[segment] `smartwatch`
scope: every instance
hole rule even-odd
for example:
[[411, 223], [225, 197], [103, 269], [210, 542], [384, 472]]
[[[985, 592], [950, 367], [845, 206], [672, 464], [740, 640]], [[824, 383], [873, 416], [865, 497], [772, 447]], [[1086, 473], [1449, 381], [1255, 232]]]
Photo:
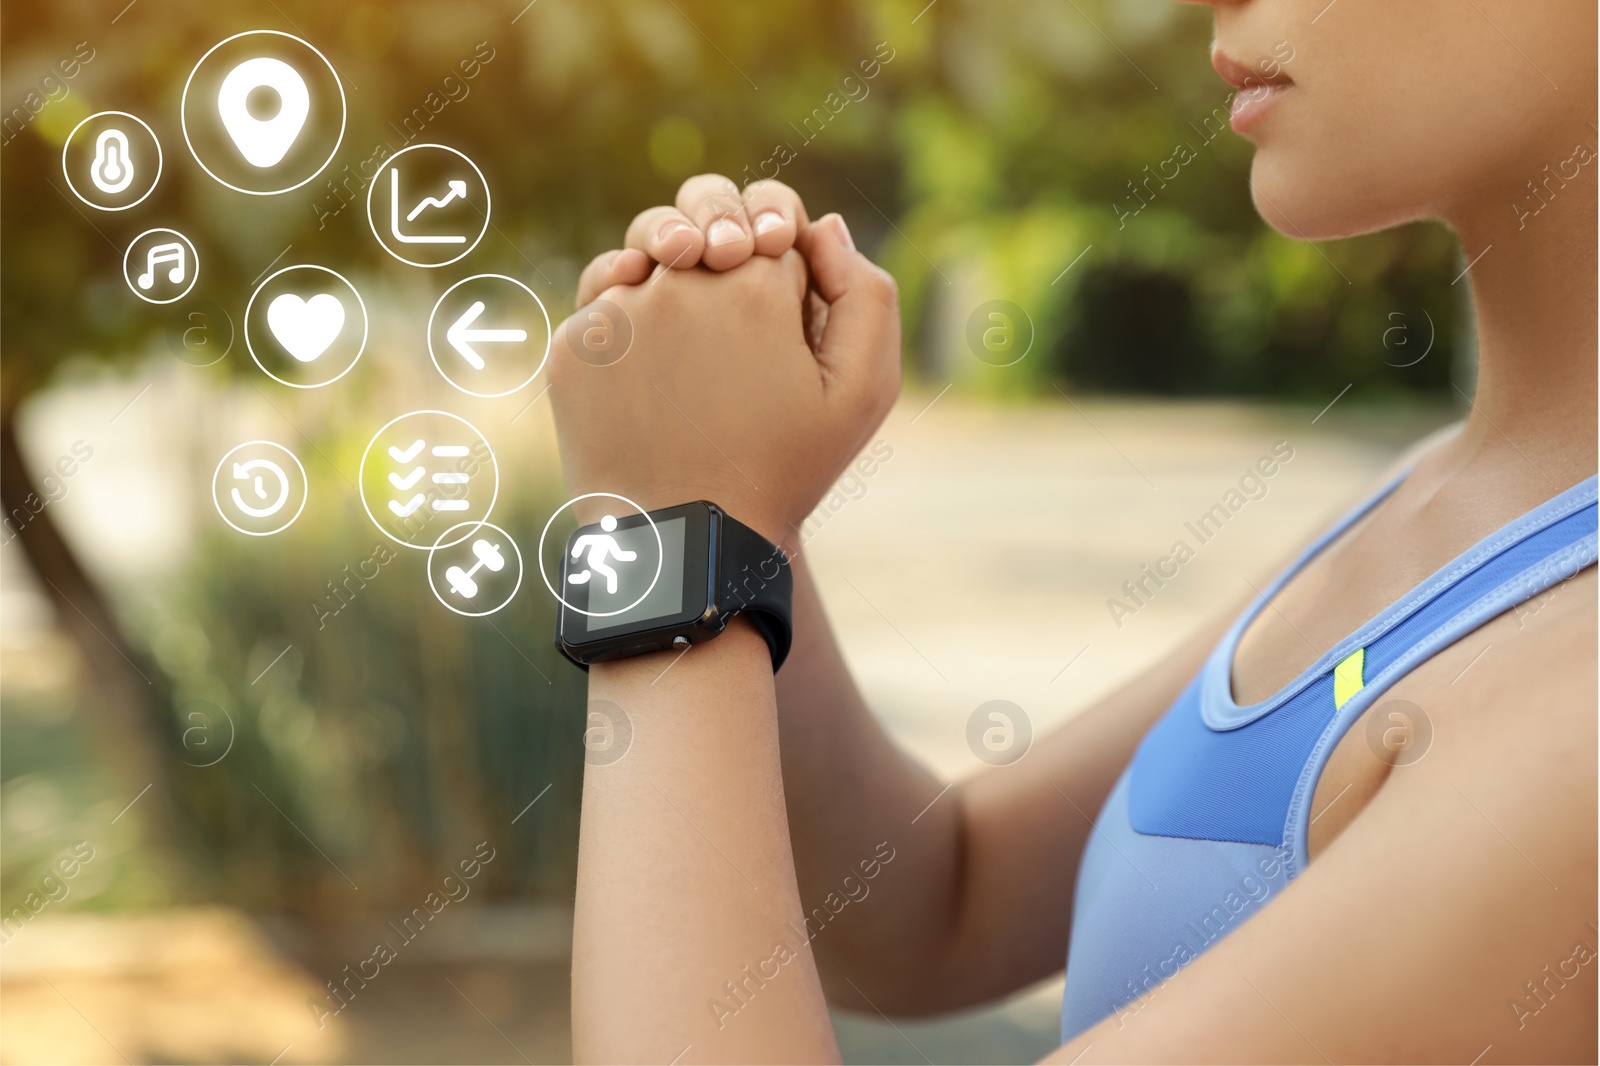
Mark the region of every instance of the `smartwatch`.
[[710, 502], [698, 501], [626, 517], [606, 516], [598, 523], [578, 528], [567, 541], [562, 563], [557, 647], [578, 666], [689, 646], [717, 637], [735, 614], [745, 615], [767, 642], [775, 673], [787, 656], [792, 640], [793, 577], [784, 551]]

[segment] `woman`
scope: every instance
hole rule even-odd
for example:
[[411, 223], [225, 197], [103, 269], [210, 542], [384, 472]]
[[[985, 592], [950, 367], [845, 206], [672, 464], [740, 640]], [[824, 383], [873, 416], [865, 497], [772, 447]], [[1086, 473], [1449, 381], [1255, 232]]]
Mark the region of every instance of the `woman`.
[[[1256, 145], [1251, 188], [1264, 220], [1293, 239], [1325, 240], [1432, 218], [1459, 235], [1476, 314], [1479, 378], [1463, 423], [1419, 445], [1255, 600], [1224, 614], [1186, 647], [1038, 744], [1027, 759], [949, 788], [895, 748], [862, 703], [824, 618], [803, 557], [794, 558], [794, 649], [776, 680], [762, 636], [739, 620], [707, 645], [594, 665], [590, 696], [623, 707], [635, 731], [627, 757], [586, 777], [574, 946], [573, 1035], [579, 1058], [727, 1061], [836, 1059], [825, 1001], [884, 1015], [928, 1013], [986, 1001], [1068, 967], [1059, 1061], [1593, 1061], [1596, 1051], [1596, 384], [1595, 5], [1504, 0], [1215, 0], [1214, 66], [1235, 89], [1232, 125]], [[883, 417], [898, 387], [899, 335], [893, 283], [857, 253], [837, 215], [812, 223], [789, 189], [701, 176], [631, 225], [624, 250], [597, 258], [581, 280], [580, 305], [601, 296], [633, 320], [633, 350], [615, 366], [589, 366], [558, 343], [552, 393], [570, 491], [621, 493], [649, 508], [710, 499], [773, 542], [784, 545]], [[1422, 707], [1434, 730], [1428, 757], [1404, 767], [1376, 757], [1365, 737], [1381, 699]]]

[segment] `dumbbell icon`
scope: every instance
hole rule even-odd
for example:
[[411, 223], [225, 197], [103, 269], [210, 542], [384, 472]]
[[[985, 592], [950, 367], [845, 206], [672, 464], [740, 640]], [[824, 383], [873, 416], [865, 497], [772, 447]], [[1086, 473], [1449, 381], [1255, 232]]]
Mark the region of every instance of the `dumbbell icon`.
[[497, 572], [505, 568], [505, 558], [498, 546], [485, 539], [480, 538], [473, 541], [472, 550], [477, 560], [468, 570], [454, 565], [447, 569], [445, 578], [452, 591], [467, 599], [474, 599], [480, 589], [474, 577], [481, 568], [487, 566], [489, 570]]

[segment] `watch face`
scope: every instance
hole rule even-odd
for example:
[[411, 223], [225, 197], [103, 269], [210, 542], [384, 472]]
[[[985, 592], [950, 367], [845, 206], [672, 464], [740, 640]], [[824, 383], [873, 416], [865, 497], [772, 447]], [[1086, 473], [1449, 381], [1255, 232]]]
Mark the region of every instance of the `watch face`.
[[614, 517], [577, 529], [568, 540], [563, 558], [561, 636], [567, 644], [579, 646], [644, 635], [689, 624], [701, 618], [710, 604], [710, 510], [705, 504], [693, 503], [640, 515]]

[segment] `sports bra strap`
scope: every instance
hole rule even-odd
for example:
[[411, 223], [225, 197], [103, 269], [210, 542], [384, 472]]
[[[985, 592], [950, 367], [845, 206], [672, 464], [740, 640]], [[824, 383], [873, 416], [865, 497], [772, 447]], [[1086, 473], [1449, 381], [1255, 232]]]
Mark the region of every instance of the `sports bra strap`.
[[[1592, 476], [1491, 533], [1451, 561], [1319, 657], [1300, 676], [1267, 699], [1249, 706], [1238, 706], [1232, 700], [1231, 679], [1234, 652], [1244, 631], [1270, 600], [1315, 554], [1303, 555], [1253, 603], [1223, 638], [1207, 665], [1202, 694], [1202, 714], [1212, 729], [1236, 729], [1276, 709], [1311, 684], [1364, 650], [1366, 678], [1374, 677], [1388, 659], [1374, 663], [1375, 646], [1391, 658], [1398, 657], [1398, 645], [1425, 639], [1427, 626], [1436, 623], [1446, 604], [1460, 611], [1491, 585], [1509, 580], [1509, 572], [1520, 568], [1534, 571], [1522, 585], [1507, 589], [1507, 596], [1521, 590], [1522, 599], [1530, 598], [1572, 575], [1561, 571], [1561, 553], [1595, 532], [1600, 479]], [[1476, 624], [1481, 624], [1522, 600], [1509, 600], [1483, 615], [1493, 602], [1483, 603]], [[1392, 484], [1365, 506], [1335, 526], [1341, 532], [1392, 489]], [[1332, 538], [1320, 538], [1317, 548], [1325, 547]], [[1540, 577], [1547, 560], [1551, 572]]]
[[1444, 567], [1330, 650], [1293, 682], [1261, 704], [1238, 708], [1231, 700], [1231, 664], [1240, 631], [1261, 607], [1259, 602], [1230, 630], [1187, 691], [1145, 737], [1130, 767], [1128, 805], [1131, 826], [1141, 833], [1185, 838], [1287, 846], [1292, 850], [1291, 872], [1304, 866], [1309, 801], [1330, 752], [1356, 719], [1420, 663], [1507, 610], [1553, 588], [1596, 561], [1600, 509], [1596, 508], [1597, 478], [1591, 477], [1497, 531]]

